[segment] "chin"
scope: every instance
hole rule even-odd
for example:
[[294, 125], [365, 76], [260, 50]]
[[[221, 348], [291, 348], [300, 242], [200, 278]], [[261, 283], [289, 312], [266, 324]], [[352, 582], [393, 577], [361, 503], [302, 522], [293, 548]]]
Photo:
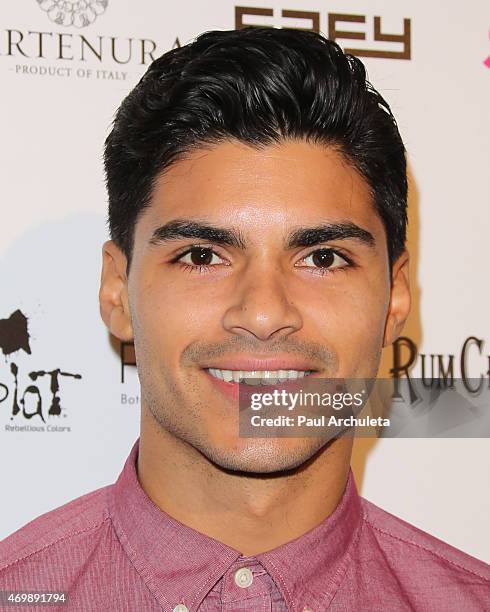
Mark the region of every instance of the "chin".
[[329, 443], [327, 441], [313, 438], [241, 438], [239, 444], [236, 443], [228, 448], [224, 445], [199, 449], [214, 465], [226, 471], [235, 472], [241, 472], [245, 474], [267, 474], [292, 472], [301, 467]]

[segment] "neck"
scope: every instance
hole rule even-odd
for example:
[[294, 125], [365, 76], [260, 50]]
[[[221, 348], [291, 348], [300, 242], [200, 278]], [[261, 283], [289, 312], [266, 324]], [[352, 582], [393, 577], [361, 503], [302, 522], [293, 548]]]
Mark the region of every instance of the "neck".
[[162, 429], [143, 408], [141, 422], [141, 431], [137, 466], [138, 478], [144, 491], [159, 508], [182, 523], [239, 551], [245, 556], [252, 556], [275, 548], [298, 537], [317, 526], [335, 510], [344, 492], [348, 477], [353, 437], [341, 437], [323, 446], [314, 456], [297, 468], [281, 474], [246, 475], [219, 468], [195, 448]]

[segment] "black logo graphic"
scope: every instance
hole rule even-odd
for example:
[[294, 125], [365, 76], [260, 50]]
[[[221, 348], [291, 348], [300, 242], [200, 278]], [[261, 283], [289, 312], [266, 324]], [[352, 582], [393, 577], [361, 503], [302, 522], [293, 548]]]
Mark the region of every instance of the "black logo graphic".
[[24, 350], [26, 353], [31, 354], [29, 342], [29, 336], [27, 323], [28, 321], [24, 314], [20, 310], [16, 310], [8, 319], [0, 319], [0, 348], [5, 356], [9, 355], [19, 350]]
[[[0, 404], [5, 402], [11, 395], [12, 399], [11, 410], [11, 421], [19, 414], [26, 419], [29, 420], [37, 416], [46, 424], [45, 415], [43, 411], [43, 396], [38, 385], [30, 384], [22, 391], [19, 387], [19, 367], [13, 360], [10, 364], [11, 387], [0, 381]], [[30, 355], [31, 351], [29, 342], [28, 319], [20, 310], [16, 310], [9, 318], [0, 320], [0, 347], [3, 353], [7, 357], [18, 351], [23, 350]], [[49, 377], [51, 396], [49, 400], [49, 408], [46, 414], [50, 417], [59, 417], [62, 413], [62, 409], [60, 393], [60, 377], [68, 377], [81, 380], [82, 375], [63, 371], [60, 367], [50, 370], [34, 370], [28, 373], [30, 380], [34, 382], [43, 377]], [[35, 410], [30, 409], [32, 402]]]

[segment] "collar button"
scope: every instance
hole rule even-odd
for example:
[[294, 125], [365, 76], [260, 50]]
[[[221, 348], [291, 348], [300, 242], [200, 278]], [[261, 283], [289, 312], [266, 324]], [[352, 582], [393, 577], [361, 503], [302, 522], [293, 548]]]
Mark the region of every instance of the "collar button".
[[252, 584], [253, 580], [253, 575], [250, 569], [246, 567], [242, 567], [235, 572], [234, 578], [235, 582], [239, 587], [243, 588], [247, 588]]
[[189, 612], [187, 606], [186, 606], [183, 604], [178, 604], [173, 608], [173, 612]]

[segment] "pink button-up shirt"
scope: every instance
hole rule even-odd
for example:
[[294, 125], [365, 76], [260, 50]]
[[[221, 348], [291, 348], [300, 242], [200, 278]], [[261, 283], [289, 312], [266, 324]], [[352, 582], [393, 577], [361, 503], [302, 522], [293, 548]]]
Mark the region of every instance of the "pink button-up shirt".
[[[351, 472], [343, 497], [333, 514], [307, 533], [272, 550], [250, 557], [179, 522], [158, 508], [139, 485], [136, 468], [139, 440], [137, 440], [116, 483], [89, 493], [35, 519], [0, 543], [0, 591], [65, 592], [68, 600], [64, 605], [50, 605], [48, 609], [87, 612], [190, 612], [369, 611], [446, 611], [465, 612], [490, 610], [490, 566], [467, 555], [382, 510], [359, 496]], [[0, 604], [0, 609], [34, 611], [47, 608], [39, 605], [5, 607]]]

